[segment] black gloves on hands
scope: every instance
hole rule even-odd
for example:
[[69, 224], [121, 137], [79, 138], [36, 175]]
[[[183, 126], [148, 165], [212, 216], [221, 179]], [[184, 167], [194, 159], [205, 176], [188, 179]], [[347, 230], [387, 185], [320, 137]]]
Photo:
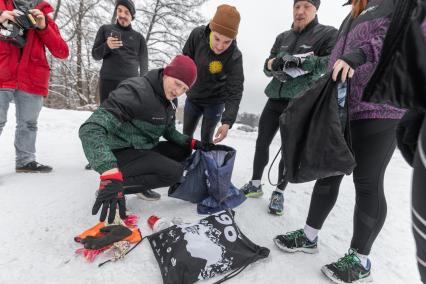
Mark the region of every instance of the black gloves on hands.
[[425, 113], [420, 111], [414, 110], [409, 110], [400, 121], [397, 127], [396, 132], [397, 144], [403, 156], [407, 163], [413, 166], [414, 158], [417, 146], [417, 143], [420, 131], [425, 115]]
[[81, 240], [81, 242], [84, 246], [84, 248], [89, 249], [100, 249], [119, 241], [121, 241], [131, 235], [132, 231], [128, 228], [122, 225], [110, 225], [112, 226], [107, 226], [100, 229], [100, 232], [107, 234], [97, 237], [89, 236]]
[[272, 70], [275, 71], [281, 71], [286, 68], [290, 68], [299, 67], [301, 64], [302, 63], [300, 58], [295, 56], [289, 55], [284, 55], [286, 56], [276, 58], [272, 63]]
[[205, 151], [206, 152], [211, 151], [215, 149], [216, 145], [210, 142], [204, 142], [194, 139], [193, 138], [191, 142], [192, 148], [192, 149]]
[[120, 218], [125, 219], [126, 217], [126, 208], [125, 199], [123, 191], [123, 179], [122, 175], [119, 171], [118, 173], [107, 175], [102, 175], [99, 189], [97, 193], [97, 197], [92, 210], [92, 215], [96, 215], [102, 205], [100, 217], [101, 222], [105, 221], [107, 214], [109, 209], [108, 223], [112, 223], [115, 217], [117, 205], [119, 209]]

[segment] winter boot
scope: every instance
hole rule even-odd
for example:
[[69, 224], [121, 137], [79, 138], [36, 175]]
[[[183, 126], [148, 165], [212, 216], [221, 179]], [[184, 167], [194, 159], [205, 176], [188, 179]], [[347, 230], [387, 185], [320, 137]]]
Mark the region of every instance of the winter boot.
[[136, 194], [138, 198], [149, 201], [156, 201], [160, 199], [161, 197], [162, 196], [158, 193], [152, 190], [144, 190], [143, 192], [137, 193]]
[[269, 213], [275, 215], [279, 215], [279, 216], [283, 215], [284, 203], [284, 198], [283, 193], [276, 190], [272, 193], [270, 200], [269, 207]]
[[16, 169], [15, 169], [17, 173], [48, 173], [52, 171], [52, 167], [45, 165], [43, 165], [35, 161], [33, 161], [29, 163], [22, 167], [16, 167]]
[[316, 237], [314, 241], [310, 241], [306, 236], [303, 229], [300, 230], [289, 232], [283, 235], [279, 235], [274, 238], [274, 242], [280, 249], [284, 251], [293, 253], [294, 252], [302, 252], [309, 253], [313, 254], [318, 252], [317, 243], [318, 237]]
[[244, 194], [247, 197], [257, 198], [263, 196], [262, 185], [257, 186], [259, 187], [253, 185], [251, 181], [250, 181], [246, 184], [240, 189]]
[[321, 270], [329, 279], [335, 283], [364, 283], [372, 281], [371, 272], [371, 264], [370, 260], [367, 260], [367, 267], [365, 268], [361, 263], [361, 261], [358, 257], [355, 250], [349, 249], [348, 253], [343, 257], [336, 262], [323, 266]]

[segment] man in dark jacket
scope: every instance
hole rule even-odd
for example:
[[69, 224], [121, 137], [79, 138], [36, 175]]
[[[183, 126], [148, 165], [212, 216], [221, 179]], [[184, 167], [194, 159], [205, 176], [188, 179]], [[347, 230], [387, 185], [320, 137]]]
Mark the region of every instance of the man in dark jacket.
[[0, 0], [0, 24], [15, 22], [18, 14], [15, 10], [18, 4], [24, 10], [28, 9], [36, 23], [34, 27], [26, 30], [20, 38], [20, 45], [16, 47], [16, 41], [8, 41], [3, 37], [4, 33], [0, 37], [0, 70], [0, 135], [7, 120], [7, 112], [11, 101], [15, 101], [17, 126], [15, 136], [16, 164], [16, 172], [41, 172], [46, 173], [52, 170], [50, 166], [39, 164], [35, 158], [35, 145], [37, 133], [37, 120], [43, 105], [43, 98], [48, 95], [48, 86], [50, 74], [50, 69], [46, 58], [45, 49], [49, 50], [55, 58], [66, 59], [69, 54], [68, 46], [61, 36], [58, 27], [50, 16], [54, 9], [47, 2], [38, 0], [28, 1], [10, 1]]
[[[264, 169], [269, 160], [269, 147], [279, 127], [279, 118], [291, 99], [297, 96], [312, 86], [327, 70], [329, 56], [336, 41], [338, 31], [333, 27], [319, 24], [317, 14], [320, 4], [320, 0], [313, 0], [305, 1], [295, 0], [293, 8], [293, 24], [291, 29], [278, 35], [268, 57], [265, 62], [264, 69], [265, 74], [272, 79], [266, 88], [265, 93], [269, 99], [260, 117], [258, 135], [253, 165], [253, 172], [252, 179], [241, 188], [247, 197], [260, 197], [263, 193], [261, 186], [261, 180]], [[283, 215], [283, 193], [287, 184], [283, 176], [283, 161], [279, 164], [278, 183], [276, 190], [272, 194], [269, 209], [270, 214]], [[294, 66], [303, 70], [306, 74], [293, 78], [283, 71]]]
[[[206, 149], [201, 142], [178, 132], [175, 128], [175, 113], [177, 98], [187, 91], [196, 80], [196, 65], [188, 56], [179, 55], [164, 69], [152, 70], [142, 77], [135, 77], [123, 81], [119, 85], [81, 127], [79, 133], [85, 154], [91, 165], [101, 176], [101, 181], [97, 197], [92, 212], [95, 216], [102, 205], [100, 220], [104, 222], [109, 208], [109, 223], [114, 220], [117, 203], [121, 218], [125, 218], [125, 201], [124, 194], [138, 193], [155, 188], [169, 186], [176, 183], [182, 175], [183, 167], [181, 163], [190, 153], [192, 149]], [[159, 137], [163, 137], [169, 141], [159, 142]]]
[[195, 28], [191, 33], [183, 49], [183, 54], [189, 56], [197, 63], [198, 77], [196, 84], [187, 94], [184, 112], [184, 133], [191, 136], [193, 135], [200, 119], [203, 115], [201, 131], [201, 141], [212, 142], [215, 128], [218, 122], [222, 122], [215, 136], [214, 143], [218, 143], [225, 138], [236, 119], [242, 95], [244, 78], [243, 72], [242, 55], [235, 40], [240, 20], [240, 15], [234, 6], [222, 5], [217, 8], [217, 12], [208, 25]]
[[102, 25], [97, 33], [95, 41], [92, 50], [92, 55], [95, 60], [103, 60], [100, 75], [100, 82], [99, 86], [100, 92], [100, 102], [102, 103], [108, 96], [111, 91], [115, 89], [122, 80], [132, 77], [142, 76], [148, 71], [148, 55], [146, 41], [142, 34], [132, 29], [131, 22], [134, 18], [136, 12], [134, 3], [130, 0], [116, 0], [116, 8], [117, 19], [115, 24]]

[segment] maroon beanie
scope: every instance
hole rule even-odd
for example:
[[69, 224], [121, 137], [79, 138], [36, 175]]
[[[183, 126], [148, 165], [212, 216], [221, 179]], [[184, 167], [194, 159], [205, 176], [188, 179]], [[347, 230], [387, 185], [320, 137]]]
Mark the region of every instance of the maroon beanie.
[[177, 55], [165, 68], [163, 74], [180, 80], [186, 84], [190, 89], [195, 82], [197, 78], [197, 68], [194, 62], [190, 57], [183, 55]]

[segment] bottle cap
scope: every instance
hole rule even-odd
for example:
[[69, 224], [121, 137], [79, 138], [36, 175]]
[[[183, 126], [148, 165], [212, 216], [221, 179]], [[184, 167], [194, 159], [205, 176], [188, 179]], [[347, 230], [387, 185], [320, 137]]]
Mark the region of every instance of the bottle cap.
[[158, 216], [154, 215], [153, 215], [149, 217], [147, 221], [148, 224], [151, 229], [153, 229], [154, 225], [160, 218]]

